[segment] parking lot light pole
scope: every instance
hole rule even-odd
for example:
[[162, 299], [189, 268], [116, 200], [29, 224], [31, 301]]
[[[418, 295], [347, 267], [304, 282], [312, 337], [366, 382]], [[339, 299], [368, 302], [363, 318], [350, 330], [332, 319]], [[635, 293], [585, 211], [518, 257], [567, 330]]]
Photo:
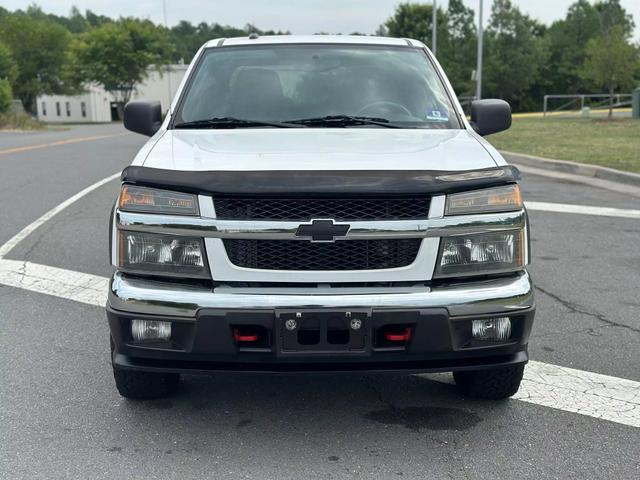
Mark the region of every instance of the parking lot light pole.
[[[166, 73], [167, 77], [168, 99], [167, 111], [169, 111], [171, 107], [172, 97], [171, 70], [170, 65]], [[163, 17], [165, 28], [169, 30], [168, 24], [167, 13], [167, 0], [163, 0], [162, 4], [163, 8]]]
[[477, 65], [476, 72], [476, 100], [480, 100], [482, 97], [482, 79], [483, 47], [483, 0], [479, 0], [479, 15], [478, 38]]
[[432, 52], [435, 57], [437, 53], [437, 4], [436, 0], [433, 0], [432, 11]]

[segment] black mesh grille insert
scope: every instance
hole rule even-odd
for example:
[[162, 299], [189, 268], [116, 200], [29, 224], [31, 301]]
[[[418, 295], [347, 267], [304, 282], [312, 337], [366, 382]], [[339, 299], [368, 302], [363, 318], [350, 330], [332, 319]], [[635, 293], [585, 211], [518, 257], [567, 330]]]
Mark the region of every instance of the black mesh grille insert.
[[315, 243], [306, 241], [286, 240], [239, 240], [225, 239], [223, 240], [229, 259], [234, 265], [247, 268], [278, 270], [371, 270], [403, 267], [413, 263], [420, 247], [421, 239], [356, 240], [345, 240], [332, 243]]
[[413, 198], [218, 198], [214, 200], [217, 218], [228, 219], [298, 220], [305, 220], [315, 218], [330, 218], [338, 220], [391, 220], [427, 218], [430, 200], [427, 196]]

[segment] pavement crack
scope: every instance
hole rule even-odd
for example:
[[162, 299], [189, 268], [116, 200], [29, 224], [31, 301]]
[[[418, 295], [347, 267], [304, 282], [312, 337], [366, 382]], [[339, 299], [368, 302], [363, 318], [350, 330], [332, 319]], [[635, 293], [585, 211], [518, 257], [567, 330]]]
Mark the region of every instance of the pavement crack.
[[[572, 330], [564, 332], [558, 332], [556, 331], [543, 334], [536, 334], [532, 335], [532, 338], [545, 338], [552, 337], [556, 338], [561, 337], [565, 337], [569, 335], [573, 335], [582, 333], [586, 333], [593, 336], [600, 336], [599, 330], [607, 328], [614, 328], [618, 325], [605, 324], [600, 326], [592, 327], [588, 327], [580, 329]], [[633, 331], [633, 327], [628, 327], [631, 328]]]
[[25, 261], [28, 261], [31, 255], [35, 250], [41, 243], [45, 236], [47, 232], [42, 232], [37, 238], [22, 255]]
[[589, 316], [596, 319], [601, 322], [611, 326], [627, 329], [640, 334], [640, 329], [627, 325], [616, 322], [607, 318], [602, 314], [586, 310], [585, 308], [570, 301], [562, 298], [558, 295], [551, 292], [537, 285], [535, 289], [541, 292], [560, 303], [572, 312]]
[[20, 285], [23, 285], [25, 278], [27, 275], [27, 265], [28, 261], [26, 259], [22, 261], [20, 268], [16, 272], [19, 276], [19, 281]]

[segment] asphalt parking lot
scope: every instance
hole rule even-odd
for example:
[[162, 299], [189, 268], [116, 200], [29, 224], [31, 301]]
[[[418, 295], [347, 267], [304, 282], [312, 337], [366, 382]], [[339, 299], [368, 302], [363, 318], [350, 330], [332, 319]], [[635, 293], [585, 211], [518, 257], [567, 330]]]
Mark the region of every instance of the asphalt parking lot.
[[[107, 223], [119, 180], [106, 181], [43, 222], [32, 223], [82, 190], [121, 171], [145, 140], [115, 124], [75, 127], [63, 132], [0, 133], [0, 328], [0, 479], [165, 479], [240, 478], [263, 479], [392, 478], [562, 478], [640, 478], [640, 217], [640, 197], [548, 176], [524, 173], [524, 200], [531, 202], [533, 264], [530, 269], [537, 286], [538, 311], [530, 346], [531, 360], [521, 396], [502, 403], [467, 400], [456, 391], [447, 375], [415, 376], [404, 375], [268, 376], [230, 375], [185, 378], [180, 392], [170, 399], [147, 402], [126, 401], [116, 393], [110, 367], [107, 324], [99, 290], [109, 273]], [[94, 297], [80, 288], [55, 294], [55, 279], [80, 278], [97, 284]], [[548, 203], [612, 208], [601, 214], [554, 212], [543, 206]], [[31, 281], [28, 272], [51, 276], [48, 280]], [[14, 237], [31, 224], [28, 235]]]

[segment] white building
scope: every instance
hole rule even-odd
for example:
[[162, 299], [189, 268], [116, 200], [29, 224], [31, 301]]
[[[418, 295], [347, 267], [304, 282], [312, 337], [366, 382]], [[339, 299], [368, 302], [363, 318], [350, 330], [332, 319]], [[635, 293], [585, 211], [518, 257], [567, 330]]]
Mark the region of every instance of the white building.
[[[40, 121], [51, 123], [76, 123], [109, 122], [117, 119], [117, 103], [112, 95], [101, 87], [96, 85], [92, 85], [87, 88], [86, 92], [78, 95], [42, 95], [37, 98], [37, 116]], [[145, 82], [137, 86], [130, 99], [138, 99], [157, 100], [161, 102], [162, 110], [166, 111], [189, 65], [168, 65], [168, 70], [161, 73], [155, 70], [150, 73]]]

